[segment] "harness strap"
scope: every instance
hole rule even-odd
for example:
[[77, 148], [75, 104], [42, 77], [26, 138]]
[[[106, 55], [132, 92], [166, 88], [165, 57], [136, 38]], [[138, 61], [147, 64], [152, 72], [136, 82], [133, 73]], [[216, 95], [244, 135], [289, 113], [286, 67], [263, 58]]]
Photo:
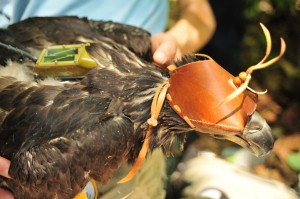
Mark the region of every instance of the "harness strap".
[[149, 124], [148, 128], [144, 142], [134, 165], [126, 177], [125, 177], [119, 181], [118, 180], [118, 184], [127, 182], [133, 178], [135, 174], [142, 165], [146, 157], [147, 153], [149, 149], [150, 141], [153, 129], [153, 127], [157, 126], [158, 122], [157, 121], [158, 117], [163, 105], [166, 95], [168, 89], [170, 85], [168, 81], [159, 86], [157, 89], [152, 101], [151, 108], [151, 117], [147, 120], [148, 126]]

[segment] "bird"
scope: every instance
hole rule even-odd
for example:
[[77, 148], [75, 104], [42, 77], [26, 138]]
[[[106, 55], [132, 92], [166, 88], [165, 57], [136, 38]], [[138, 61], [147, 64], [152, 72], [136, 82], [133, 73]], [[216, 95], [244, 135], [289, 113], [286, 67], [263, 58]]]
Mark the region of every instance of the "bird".
[[66, 16], [62, 17], [37, 17], [29, 18], [20, 22], [10, 25], [5, 29], [0, 29], [0, 41], [5, 44], [16, 47], [23, 52], [16, 52], [0, 45], [1, 54], [0, 57], [0, 64], [5, 65], [7, 60], [7, 59], [14, 60], [24, 59], [28, 57], [26, 52], [30, 52], [31, 55], [38, 57], [44, 47], [51, 45], [93, 42], [104, 40], [106, 38], [110, 38], [116, 43], [124, 45], [138, 56], [145, 60], [152, 61], [152, 54], [150, 40], [150, 33], [140, 28], [133, 26], [110, 21], [92, 20], [85, 18], [80, 18], [72, 16]]
[[[181, 116], [168, 101], [164, 100], [158, 105], [159, 88], [170, 80], [170, 72], [153, 64], [151, 56], [150, 34], [139, 28], [114, 22], [96, 21], [75, 17], [35, 17], [12, 25], [5, 29], [0, 30], [0, 42], [6, 44], [1, 46], [0, 50], [7, 53], [0, 59], [3, 66], [0, 70], [0, 156], [7, 158], [12, 162], [8, 172], [12, 179], [0, 177], [0, 185], [12, 191], [17, 199], [21, 198], [70, 199], [80, 192], [91, 178], [105, 185], [122, 164], [128, 163], [136, 165], [137, 160], [144, 158], [140, 151], [148, 152], [161, 147], [165, 153], [170, 152], [173, 142], [177, 139], [182, 147], [187, 133], [196, 130], [186, 118]], [[86, 49], [88, 53], [98, 65], [75, 81], [57, 79], [50, 82], [37, 79], [32, 73], [35, 57], [41, 53], [42, 48], [48, 45], [78, 43], [90, 42]], [[217, 138], [234, 140], [247, 148], [256, 147], [260, 154], [265, 154], [273, 147], [273, 140], [270, 129], [266, 122], [256, 111], [246, 122], [243, 129], [225, 136], [210, 128], [205, 132]], [[197, 56], [190, 55], [175, 63], [176, 68], [182, 68], [192, 62], [197, 60]], [[25, 74], [26, 78], [19, 74], [5, 73], [10, 67], [17, 68]], [[160, 109], [154, 117], [153, 110]], [[6, 48], [12, 46], [17, 48]]]

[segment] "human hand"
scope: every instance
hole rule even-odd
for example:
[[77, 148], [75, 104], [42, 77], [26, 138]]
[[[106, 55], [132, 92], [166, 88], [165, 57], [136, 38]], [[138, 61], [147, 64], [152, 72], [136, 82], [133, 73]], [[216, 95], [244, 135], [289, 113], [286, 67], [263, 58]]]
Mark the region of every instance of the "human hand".
[[165, 67], [171, 64], [177, 59], [181, 58], [181, 52], [174, 37], [170, 34], [166, 33], [159, 33], [157, 34], [152, 36], [151, 38], [152, 50], [153, 58], [154, 62], [160, 66]]
[[[0, 157], [0, 175], [5, 177], [10, 178], [10, 176], [8, 174], [8, 170], [10, 165], [10, 161], [2, 157]], [[13, 199], [14, 197], [12, 193], [4, 189], [0, 188], [0, 199]]]
[[200, 49], [204, 47], [213, 35], [216, 28], [216, 23], [213, 11], [210, 5], [208, 0], [179, 0], [180, 13], [180, 17], [174, 25], [165, 32], [157, 34], [152, 36], [151, 39], [153, 58], [154, 62], [161, 67], [165, 67], [171, 64], [177, 59], [181, 59], [181, 55], [187, 55], [196, 52]]

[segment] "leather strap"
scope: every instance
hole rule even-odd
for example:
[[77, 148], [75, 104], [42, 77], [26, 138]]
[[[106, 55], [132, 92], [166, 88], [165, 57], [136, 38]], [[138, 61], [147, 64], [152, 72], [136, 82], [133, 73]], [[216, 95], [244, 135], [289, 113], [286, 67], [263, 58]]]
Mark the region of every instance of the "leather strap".
[[157, 126], [157, 120], [162, 107], [166, 96], [167, 91], [169, 87], [169, 82], [167, 81], [158, 87], [152, 101], [151, 110], [151, 117], [147, 120], [148, 126], [148, 128], [144, 142], [138, 156], [136, 161], [133, 167], [126, 177], [117, 182], [120, 183], [124, 183], [130, 180], [134, 177], [135, 174], [142, 165], [142, 164], [146, 157], [149, 147], [151, 137], [153, 129], [153, 127]]

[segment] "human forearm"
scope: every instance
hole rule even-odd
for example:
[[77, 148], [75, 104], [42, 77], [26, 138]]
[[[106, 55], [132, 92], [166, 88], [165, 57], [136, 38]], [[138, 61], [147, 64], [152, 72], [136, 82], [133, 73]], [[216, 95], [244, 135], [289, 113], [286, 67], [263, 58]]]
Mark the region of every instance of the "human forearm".
[[213, 12], [207, 0], [181, 0], [180, 3], [181, 14], [181, 18], [177, 22], [171, 29], [166, 32], [166, 34], [171, 34], [176, 40], [182, 54], [190, 53], [202, 48], [209, 40], [212, 36], [216, 28], [216, 24]]

